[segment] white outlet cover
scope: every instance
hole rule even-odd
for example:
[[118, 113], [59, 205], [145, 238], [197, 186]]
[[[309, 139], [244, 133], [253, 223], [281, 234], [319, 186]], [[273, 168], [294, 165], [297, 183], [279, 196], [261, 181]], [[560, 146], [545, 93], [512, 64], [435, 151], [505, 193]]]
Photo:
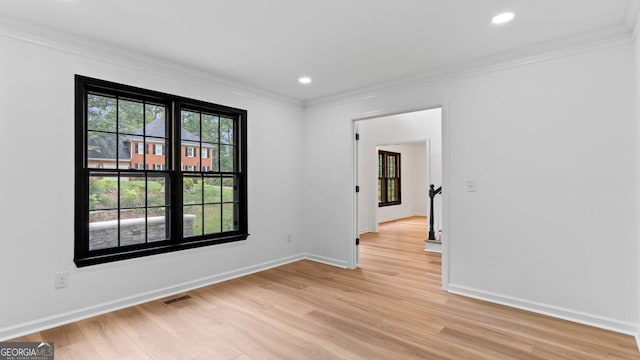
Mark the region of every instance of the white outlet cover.
[[466, 182], [466, 191], [469, 192], [476, 192], [477, 188], [476, 183], [475, 181], [470, 180]]
[[55, 274], [55, 288], [63, 288], [68, 286], [69, 274], [68, 272], [61, 272]]

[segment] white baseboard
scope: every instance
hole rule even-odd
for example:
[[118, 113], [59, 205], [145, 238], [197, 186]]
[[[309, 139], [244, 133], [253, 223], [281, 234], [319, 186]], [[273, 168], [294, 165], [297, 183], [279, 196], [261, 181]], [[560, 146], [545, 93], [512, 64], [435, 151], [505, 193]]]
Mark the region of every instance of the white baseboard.
[[406, 219], [414, 216], [415, 215], [411, 215], [407, 214], [408, 215], [404, 215], [387, 218], [379, 218], [378, 220], [378, 224], [386, 222], [390, 222], [403, 219]]
[[[346, 261], [306, 253], [296, 255], [246, 267], [152, 291], [138, 294], [120, 299], [99, 304], [68, 312], [7, 327], [0, 329], [0, 341], [4, 341], [88, 318], [177, 294], [224, 281], [248, 275], [304, 259], [341, 268], [347, 268]], [[630, 323], [608, 318], [507, 296], [483, 291], [453, 284], [449, 284], [447, 290], [452, 293], [529, 311], [634, 336], [640, 352], [640, 326]]]
[[138, 294], [60, 314], [6, 327], [0, 329], [0, 341], [4, 341], [88, 318], [151, 301], [181, 293], [209, 285], [232, 279], [273, 268], [304, 259], [320, 262], [341, 267], [346, 267], [338, 261], [326, 258], [317, 257], [305, 254], [296, 255], [246, 267], [186, 282], [168, 287]]
[[442, 244], [427, 242], [429, 241], [425, 241], [425, 251], [429, 252], [442, 253]]
[[309, 254], [299, 254], [222, 273], [143, 293], [59, 314], [3, 328], [0, 328], [0, 342], [48, 329], [107, 313], [166, 297], [186, 292], [195, 289], [255, 273], [304, 259], [343, 268], [347, 267], [345, 261]]
[[308, 254], [304, 254], [304, 259], [333, 266], [341, 268], [347, 268], [347, 262], [345, 261], [331, 258], [319, 256], [307, 253]]
[[640, 348], [640, 340], [638, 337], [638, 326], [632, 323], [606, 317], [586, 313], [541, 303], [531, 301], [471, 288], [459, 285], [449, 284], [448, 291], [452, 293], [482, 300], [549, 316], [604, 329], [628, 335], [635, 336]]

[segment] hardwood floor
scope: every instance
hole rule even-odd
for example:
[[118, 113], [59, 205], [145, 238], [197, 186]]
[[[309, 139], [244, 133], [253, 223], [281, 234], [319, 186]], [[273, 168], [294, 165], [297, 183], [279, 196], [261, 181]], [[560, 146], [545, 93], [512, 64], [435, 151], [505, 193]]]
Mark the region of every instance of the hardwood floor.
[[366, 234], [361, 237], [360, 267], [356, 270], [345, 270], [309, 261], [302, 261], [189, 292], [190, 298], [168, 304], [163, 303], [180, 295], [144, 304], [16, 339], [22, 341], [55, 341], [56, 359], [401, 359], [640, 359], [633, 337], [442, 292], [440, 275], [441, 259], [438, 254], [424, 253], [425, 219], [417, 217], [383, 224], [379, 234]]

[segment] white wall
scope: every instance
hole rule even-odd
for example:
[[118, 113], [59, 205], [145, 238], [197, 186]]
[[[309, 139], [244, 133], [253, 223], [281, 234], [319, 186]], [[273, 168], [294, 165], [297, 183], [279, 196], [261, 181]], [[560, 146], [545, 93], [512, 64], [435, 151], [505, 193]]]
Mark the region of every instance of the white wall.
[[[305, 183], [317, 191], [305, 192], [305, 203], [314, 205], [305, 212], [305, 232], [309, 235], [308, 251], [339, 263], [351, 264], [353, 253], [352, 136], [351, 123], [353, 119], [443, 105], [444, 240], [449, 271], [444, 277], [450, 290], [627, 332], [635, 332], [638, 311], [637, 270], [634, 195], [635, 122], [633, 116], [633, 56], [631, 43], [625, 42], [578, 51], [559, 52], [464, 74], [444, 80], [315, 104], [307, 107], [305, 134]], [[477, 181], [477, 192], [465, 192], [466, 180]], [[335, 139], [331, 147], [322, 146], [327, 138]]]
[[[441, 150], [442, 146], [441, 123], [441, 108], [433, 109], [400, 114], [364, 120], [356, 121], [357, 130], [360, 135], [358, 157], [359, 177], [358, 181], [361, 189], [358, 201], [358, 215], [360, 232], [377, 231], [377, 222], [417, 215], [427, 216], [428, 188], [427, 170], [424, 165], [429, 166], [432, 180], [441, 185], [442, 177]], [[391, 144], [408, 144], [401, 148], [403, 153], [402, 166], [402, 204], [398, 205], [378, 208], [377, 203], [377, 147]], [[425, 140], [430, 140], [431, 160], [426, 162]]]
[[[302, 164], [303, 107], [299, 104], [240, 90], [230, 90], [227, 86], [176, 70], [126, 57], [104, 58], [97, 50], [88, 49], [85, 56], [71, 44], [68, 50], [57, 50], [58, 43], [43, 46], [3, 36], [0, 29], [0, 111], [0, 160], [4, 173], [0, 195], [2, 239], [0, 243], [0, 273], [3, 279], [0, 300], [0, 339], [81, 316], [140, 301], [211, 281], [252, 271], [296, 258], [302, 252], [302, 186], [298, 175]], [[248, 110], [248, 177], [249, 237], [247, 241], [189, 250], [76, 269], [73, 261], [74, 227], [74, 73], [193, 98]], [[54, 274], [61, 271], [70, 272], [69, 288], [54, 290]], [[286, 243], [286, 233], [292, 233], [293, 243]]]
[[[636, 177], [635, 202], [636, 206], [635, 210], [636, 218], [640, 212], [640, 35], [640, 13], [638, 13], [635, 22], [634, 55], [635, 85], [634, 99], [635, 101], [635, 131], [636, 147], [635, 152], [636, 156], [635, 161]], [[636, 320], [637, 328], [636, 340], [640, 350], [640, 221], [636, 221], [636, 237], [637, 259], [637, 266], [636, 275], [638, 282], [638, 291], [637, 302], [639, 318]]]
[[[428, 187], [430, 182], [427, 173], [427, 169], [430, 162], [427, 156], [427, 142], [421, 142], [408, 145], [409, 149], [408, 153], [412, 155], [409, 161], [409, 181], [408, 185], [411, 191], [411, 199], [411, 211], [413, 215], [422, 216], [428, 216], [429, 212]], [[441, 178], [441, 161], [439, 172]], [[441, 139], [441, 132], [437, 135]], [[441, 179], [438, 185], [441, 186]], [[441, 157], [441, 153], [438, 155]]]

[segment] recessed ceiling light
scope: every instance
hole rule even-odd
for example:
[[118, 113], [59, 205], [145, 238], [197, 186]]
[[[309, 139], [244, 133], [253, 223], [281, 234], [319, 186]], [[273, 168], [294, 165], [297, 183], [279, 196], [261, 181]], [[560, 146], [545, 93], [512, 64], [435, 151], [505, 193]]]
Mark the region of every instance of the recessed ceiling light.
[[298, 79], [299, 83], [304, 84], [310, 84], [312, 81], [313, 80], [309, 77], [301, 77]]
[[511, 12], [507, 12], [496, 15], [492, 19], [492, 23], [495, 24], [503, 24], [509, 22], [513, 20], [515, 16], [515, 14]]

